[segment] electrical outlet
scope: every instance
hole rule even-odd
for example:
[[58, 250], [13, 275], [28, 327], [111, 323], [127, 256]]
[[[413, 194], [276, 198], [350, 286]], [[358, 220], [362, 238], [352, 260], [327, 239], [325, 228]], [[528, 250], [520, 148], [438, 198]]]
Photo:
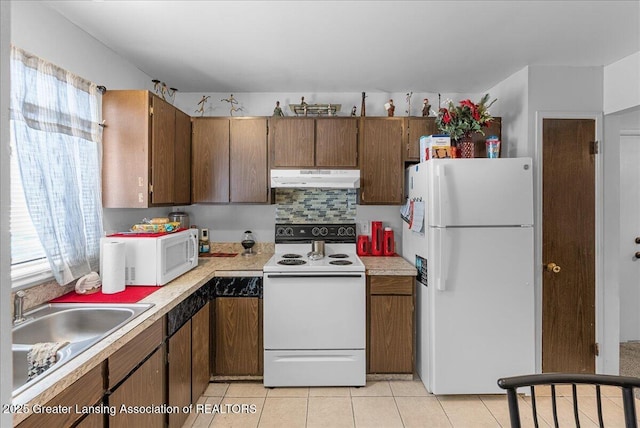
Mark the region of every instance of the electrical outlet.
[[369, 226], [370, 222], [366, 221], [364, 222], [360, 222], [360, 226], [361, 234], [368, 234], [370, 233]]

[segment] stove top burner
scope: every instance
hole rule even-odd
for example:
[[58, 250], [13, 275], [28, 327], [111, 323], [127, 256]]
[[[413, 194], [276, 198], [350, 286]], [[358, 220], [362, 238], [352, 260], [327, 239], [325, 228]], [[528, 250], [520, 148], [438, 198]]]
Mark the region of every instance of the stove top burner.
[[286, 259], [279, 260], [277, 263], [281, 265], [299, 265], [306, 264], [306, 261], [298, 259], [292, 258], [284, 258]]
[[289, 253], [282, 255], [282, 258], [287, 259], [295, 259], [303, 257], [299, 254]]
[[335, 261], [330, 261], [329, 264], [336, 265], [351, 265], [352, 263], [351, 261], [345, 260], [333, 260]]
[[332, 254], [327, 257], [339, 259], [344, 259], [350, 257], [346, 254], [342, 253], [338, 253], [336, 254]]

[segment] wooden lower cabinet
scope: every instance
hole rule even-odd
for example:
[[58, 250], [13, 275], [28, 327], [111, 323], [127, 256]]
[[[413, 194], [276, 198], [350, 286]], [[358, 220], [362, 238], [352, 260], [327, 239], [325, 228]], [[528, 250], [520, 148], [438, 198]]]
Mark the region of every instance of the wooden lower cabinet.
[[191, 323], [192, 332], [191, 345], [191, 365], [192, 369], [191, 378], [192, 383], [191, 390], [192, 402], [196, 402], [206, 389], [210, 381], [211, 374], [210, 367], [210, 307], [211, 303], [207, 303], [204, 307], [197, 312], [192, 318]]
[[[165, 402], [165, 361], [164, 350], [162, 347], [155, 350], [152, 355], [116, 388], [108, 397], [109, 406], [115, 406], [117, 410], [115, 416], [109, 418], [109, 428], [118, 428], [143, 427], [147, 428], [156, 427], [162, 428], [165, 424], [165, 414], [161, 412], [136, 412], [134, 406], [162, 406]], [[132, 411], [121, 411], [123, 405]]]
[[104, 419], [110, 417], [107, 415], [98, 413], [90, 414], [79, 422], [75, 427], [78, 428], [101, 428], [107, 426]]
[[414, 277], [406, 276], [368, 276], [368, 314], [369, 326], [368, 349], [368, 373], [413, 373], [414, 355], [415, 320], [414, 311]]
[[261, 375], [261, 366], [262, 350], [260, 344], [260, 322], [259, 297], [220, 297], [215, 299], [215, 375], [221, 376], [240, 375]]
[[[190, 319], [172, 336], [168, 340], [167, 344], [168, 376], [167, 382], [168, 386], [168, 394], [167, 401], [169, 406], [177, 406], [181, 409], [192, 402], [191, 391], [191, 368], [192, 323]], [[169, 423], [169, 427], [182, 427], [189, 413], [180, 412], [168, 414]]]
[[[104, 363], [101, 364], [92, 369], [48, 402], [44, 406], [59, 408], [67, 408], [71, 410], [58, 413], [45, 413], [33, 414], [18, 425], [20, 428], [35, 427], [33, 428], [50, 427], [63, 427], [72, 425], [83, 417], [82, 410], [83, 406], [95, 406], [101, 404], [104, 391], [103, 377]], [[76, 409], [81, 410], [76, 413]]]

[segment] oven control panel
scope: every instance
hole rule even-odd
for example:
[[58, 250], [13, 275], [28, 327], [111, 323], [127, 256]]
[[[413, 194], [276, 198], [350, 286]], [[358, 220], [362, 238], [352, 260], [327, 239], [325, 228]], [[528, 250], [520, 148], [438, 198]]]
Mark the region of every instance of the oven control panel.
[[356, 237], [356, 225], [348, 223], [346, 224], [276, 224], [275, 233], [275, 243], [290, 243], [295, 242], [299, 243], [310, 242], [313, 240], [325, 240], [326, 242], [341, 243], [355, 243]]

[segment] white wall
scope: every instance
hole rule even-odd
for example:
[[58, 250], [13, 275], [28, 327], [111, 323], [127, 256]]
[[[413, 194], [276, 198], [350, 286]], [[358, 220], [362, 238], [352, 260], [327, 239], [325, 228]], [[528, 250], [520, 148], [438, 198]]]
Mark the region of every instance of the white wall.
[[485, 92], [490, 93], [492, 98], [497, 98], [498, 100], [491, 109], [492, 115], [502, 118], [502, 148], [503, 156], [508, 157], [517, 157], [532, 156], [531, 148], [529, 144], [528, 131], [529, 115], [529, 68], [525, 67], [507, 78]]
[[[338, 116], [350, 116], [352, 106], [356, 106], [356, 115], [361, 116], [361, 92], [351, 93], [244, 93], [233, 93], [234, 98], [238, 101], [237, 107], [243, 107], [242, 111], [234, 112], [233, 116], [272, 116], [276, 101], [280, 101], [280, 105], [286, 116], [296, 116], [289, 108], [289, 104], [299, 104], [303, 95], [307, 104], [341, 104], [341, 109]], [[175, 106], [192, 116], [200, 115], [196, 111], [203, 96], [209, 96], [203, 116], [230, 116], [230, 104], [220, 100], [229, 98], [231, 94], [214, 92], [200, 93], [182, 93], [178, 92], [175, 96]], [[395, 117], [405, 117], [409, 108], [407, 100], [407, 93], [388, 93], [374, 92], [366, 94], [366, 116], [388, 116], [383, 105], [393, 98], [395, 107]], [[433, 110], [437, 112], [438, 102], [438, 93], [414, 93], [411, 97], [411, 116], [421, 116], [423, 99], [428, 98]], [[448, 97], [456, 102], [464, 98], [479, 99], [481, 95], [475, 94], [448, 94], [441, 94], [441, 99], [443, 104]]]
[[[0, 8], [0, 301], [2, 305], [0, 309], [0, 405], [11, 403], [12, 383], [11, 333], [10, 304], [10, 250], [9, 227], [10, 188], [9, 176], [9, 132], [8, 128], [9, 120], [9, 91], [10, 87], [9, 70], [9, 52], [11, 28], [10, 13], [12, 3], [8, 1], [0, 1]], [[0, 412], [0, 426], [7, 427], [12, 425], [12, 417], [10, 413]]]
[[13, 44], [29, 52], [39, 56], [82, 77], [111, 89], [153, 89], [151, 78], [88, 34], [57, 13], [41, 3], [33, 1], [20, 1], [14, 2], [11, 13], [12, 26], [11, 35], [11, 40]]
[[640, 51], [633, 54], [605, 67], [604, 70], [604, 105], [603, 109], [605, 114], [609, 114], [638, 106], [640, 106]]

